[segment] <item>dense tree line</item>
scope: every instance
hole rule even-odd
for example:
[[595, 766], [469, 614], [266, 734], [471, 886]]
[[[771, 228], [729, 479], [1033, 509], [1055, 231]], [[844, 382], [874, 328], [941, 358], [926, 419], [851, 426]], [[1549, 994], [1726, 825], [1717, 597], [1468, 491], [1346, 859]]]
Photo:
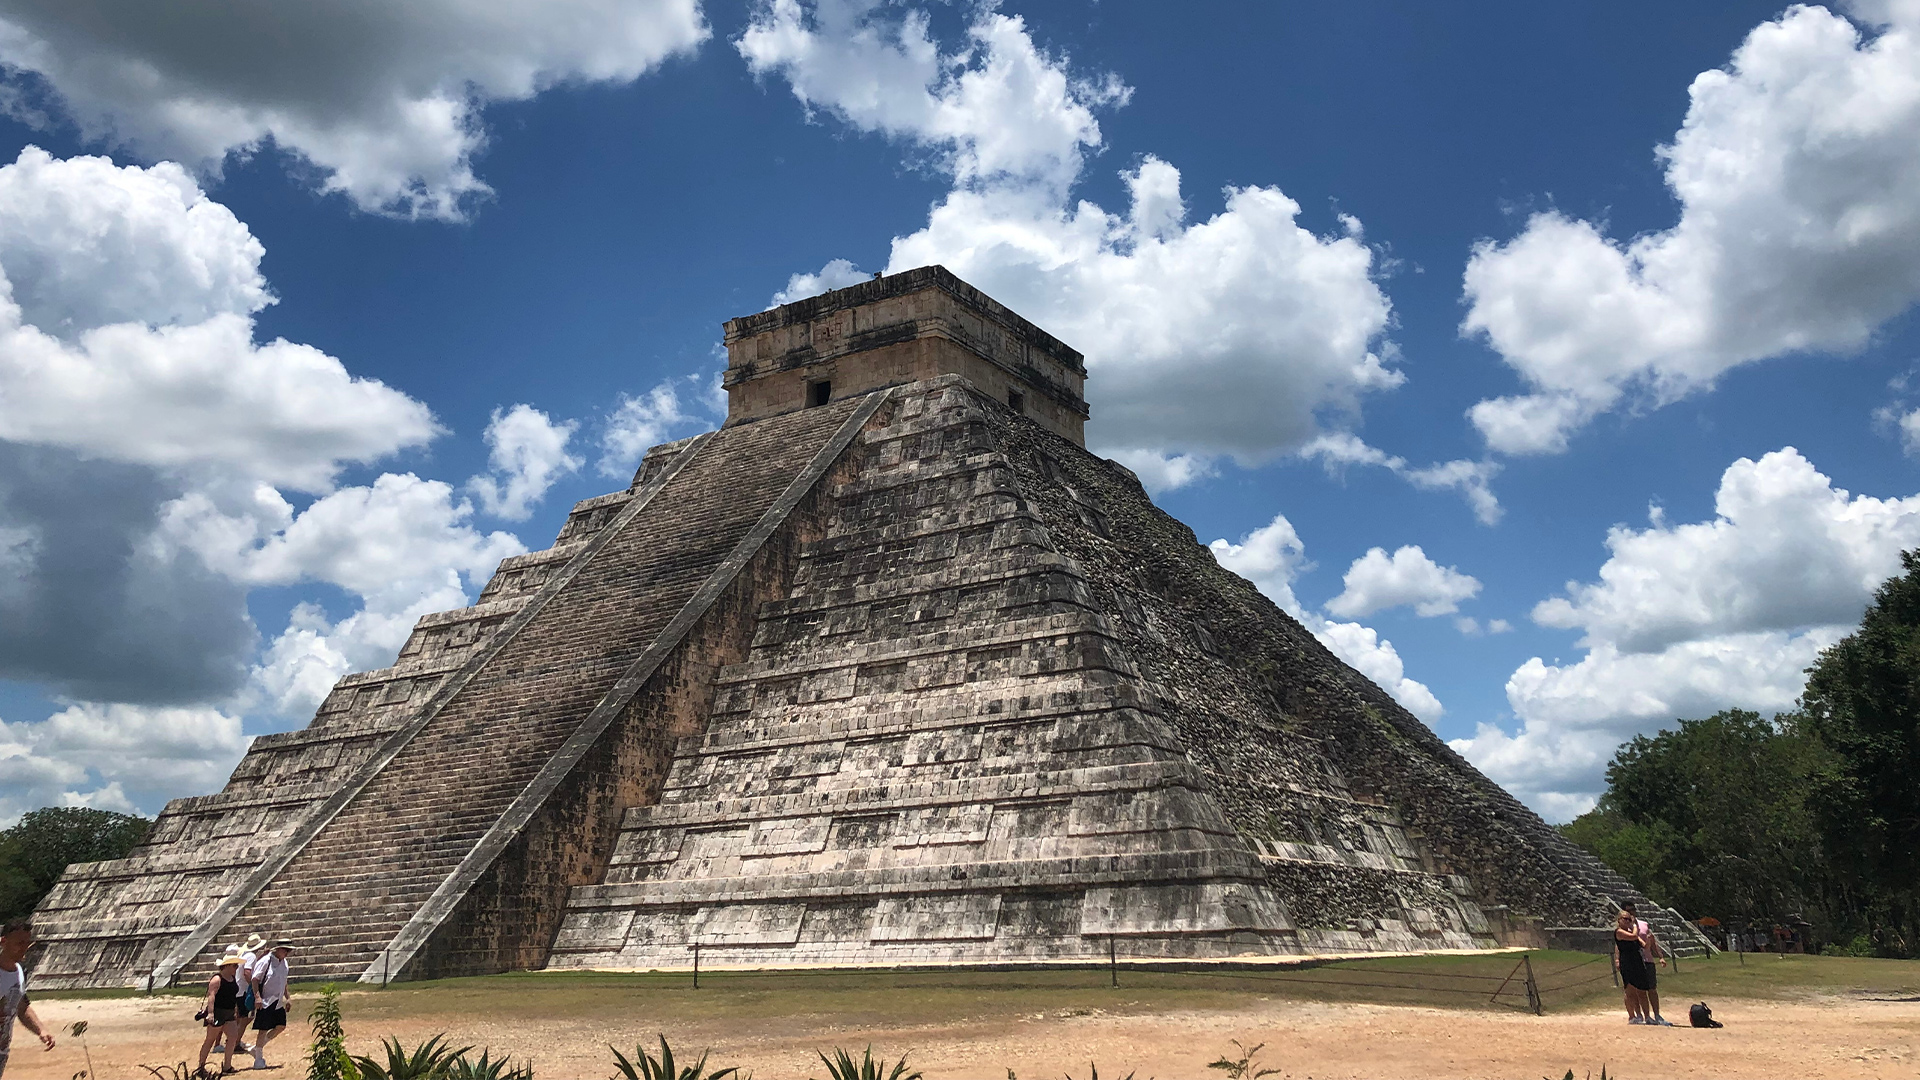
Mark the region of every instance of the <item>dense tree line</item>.
[[152, 822], [144, 818], [84, 807], [53, 807], [27, 812], [16, 825], [0, 831], [0, 922], [29, 915], [69, 863], [120, 858], [141, 842]]
[[1769, 719], [1738, 710], [1678, 722], [1678, 727], [1624, 744], [1607, 768], [1607, 790], [1594, 810], [1561, 828], [1571, 839], [1589, 849], [1654, 899], [1694, 917], [1713, 916], [1725, 922], [1776, 922], [1801, 914], [1830, 942], [1862, 942], [1883, 956], [1920, 956], [1920, 551], [1903, 553], [1903, 573], [1880, 587], [1858, 630], [1823, 652], [1812, 667], [1798, 708]]

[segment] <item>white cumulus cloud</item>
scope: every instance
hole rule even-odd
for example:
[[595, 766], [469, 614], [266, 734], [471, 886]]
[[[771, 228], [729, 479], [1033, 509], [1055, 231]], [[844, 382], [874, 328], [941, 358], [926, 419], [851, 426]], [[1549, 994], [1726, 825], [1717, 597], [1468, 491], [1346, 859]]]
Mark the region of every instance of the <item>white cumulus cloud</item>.
[[360, 608], [335, 623], [315, 604], [296, 606], [286, 629], [270, 643], [240, 698], [252, 710], [287, 719], [305, 719], [334, 681], [346, 673], [390, 664], [419, 616], [463, 606], [503, 558], [526, 551], [520, 540], [504, 532], [482, 533], [470, 525], [474, 507], [442, 482], [389, 472], [367, 486], [345, 487], [317, 500], [298, 513], [271, 488], [256, 488], [250, 499], [220, 503], [203, 491], [182, 497], [169, 507], [162, 535], [168, 541], [193, 550], [210, 565], [250, 587], [321, 583], [337, 587], [358, 599]]
[[1096, 112], [1122, 104], [1129, 93], [1116, 77], [1076, 77], [1066, 59], [1038, 48], [1021, 19], [985, 7], [974, 12], [965, 46], [948, 50], [932, 38], [924, 12], [856, 0], [775, 0], [760, 7], [737, 46], [757, 75], [779, 75], [803, 103], [857, 128], [900, 140], [951, 176], [955, 187], [932, 210], [925, 228], [893, 240], [888, 272], [939, 262], [1084, 352], [1090, 370], [1091, 442], [1163, 489], [1207, 475], [1216, 457], [1257, 464], [1287, 453], [1356, 413], [1364, 396], [1405, 381], [1391, 366], [1388, 301], [1374, 280], [1375, 262], [1353, 219], [1326, 236], [1299, 225], [1300, 204], [1273, 186], [1231, 187], [1221, 212], [1191, 221], [1176, 167], [1150, 155], [1123, 171], [1129, 205], [1119, 213], [1069, 196], [1089, 157], [1104, 147]]
[[254, 340], [252, 314], [272, 299], [257, 269], [264, 248], [225, 207], [211, 201], [176, 165], [119, 168], [99, 156], [58, 160], [31, 146], [0, 170], [0, 433], [0, 439], [66, 448], [91, 457], [159, 467], [209, 468], [312, 491], [325, 489], [344, 463], [369, 461], [427, 441], [438, 431], [426, 406], [376, 381], [351, 376], [340, 361], [309, 346], [278, 340], [261, 345]]
[[826, 263], [819, 271], [811, 273], [796, 273], [790, 276], [787, 286], [772, 297], [769, 306], [776, 307], [836, 289], [844, 288], [870, 279], [870, 275], [862, 272], [847, 259], [837, 258]]
[[1920, 496], [1881, 498], [1841, 490], [1790, 446], [1755, 459], [1737, 459], [1722, 475], [1712, 520], [1669, 525], [1658, 514], [1648, 529], [1617, 526], [1607, 536], [1608, 557], [1594, 582], [1569, 582], [1563, 595], [1540, 602], [1532, 616], [1543, 626], [1581, 630], [1585, 655], [1572, 664], [1532, 657], [1510, 676], [1505, 690], [1521, 729], [1516, 734], [1483, 723], [1473, 738], [1453, 744], [1490, 775], [1541, 807], [1589, 802], [1601, 790], [1604, 764], [1620, 742], [1675, 721], [1736, 707], [1768, 713], [1792, 707], [1804, 684], [1804, 671], [1823, 649], [1853, 629], [1879, 584], [1900, 571], [1900, 551], [1920, 546]]
[[[343, 193], [365, 211], [457, 219], [468, 202], [489, 190], [473, 171], [473, 156], [485, 143], [481, 112], [488, 103], [525, 100], [556, 84], [628, 83], [672, 56], [690, 51], [709, 34], [697, 0], [424, 0], [370, 4], [328, 0], [159, 5], [130, 0], [98, 0], [84, 4], [23, 0], [0, 8], [0, 58], [18, 81], [25, 72], [45, 81], [58, 105], [91, 138], [108, 140], [154, 160], [171, 159], [214, 173], [231, 154], [245, 156], [270, 142], [316, 166], [322, 190]], [[16, 108], [23, 119], [44, 119]]]
[[1248, 533], [1238, 544], [1217, 538], [1208, 546], [1221, 566], [1249, 580], [1280, 608], [1297, 619], [1333, 653], [1374, 682], [1421, 719], [1431, 724], [1443, 714], [1444, 707], [1426, 685], [1405, 676], [1404, 664], [1391, 642], [1369, 627], [1356, 623], [1329, 620], [1301, 604], [1292, 588], [1298, 575], [1310, 567], [1297, 532], [1284, 515], [1278, 515], [1267, 525]]
[[1323, 606], [1332, 614], [1355, 619], [1394, 606], [1411, 606], [1419, 616], [1428, 617], [1456, 613], [1459, 603], [1478, 594], [1482, 586], [1478, 580], [1451, 567], [1438, 566], [1416, 545], [1405, 545], [1390, 554], [1376, 546], [1353, 562], [1343, 577], [1344, 590]]
[[1330, 475], [1338, 475], [1351, 466], [1381, 467], [1422, 490], [1454, 490], [1463, 496], [1479, 521], [1487, 526], [1497, 524], [1505, 512], [1491, 488], [1491, 481], [1501, 471], [1498, 462], [1458, 459], [1420, 467], [1412, 466], [1406, 459], [1371, 446], [1354, 433], [1343, 431], [1319, 435], [1297, 449], [1298, 457], [1307, 460], [1318, 460]]
[[[118, 167], [97, 156], [59, 160], [31, 147], [0, 171], [0, 676], [39, 686], [66, 706], [49, 718], [10, 720], [0, 738], [0, 817], [50, 802], [153, 809], [166, 797], [213, 790], [244, 748], [241, 722], [304, 722], [318, 699], [341, 673], [389, 663], [419, 614], [463, 605], [502, 557], [525, 550], [517, 537], [473, 528], [474, 506], [446, 483], [389, 472], [364, 485], [338, 487], [341, 470], [425, 443], [440, 432], [426, 406], [303, 344], [255, 341], [253, 315], [273, 299], [259, 268], [264, 249], [245, 226], [176, 166]], [[480, 492], [503, 515], [531, 503], [559, 471], [579, 465], [564, 450], [568, 429], [522, 407], [502, 412], [488, 434], [497, 473]], [[332, 616], [315, 603], [301, 604], [263, 652], [247, 607], [247, 592], [267, 585], [342, 593], [353, 606]], [[298, 510], [288, 492], [317, 496]]]
[[523, 403], [506, 410], [494, 409], [484, 437], [490, 449], [489, 464], [493, 474], [473, 477], [468, 484], [487, 513], [512, 521], [526, 520], [534, 506], [560, 477], [578, 470], [584, 460], [568, 452], [568, 443], [579, 425], [574, 420], [555, 424], [547, 414]]
[[685, 407], [675, 386], [670, 382], [663, 382], [639, 397], [622, 395], [620, 402], [606, 422], [601, 435], [601, 457], [596, 469], [602, 476], [625, 479], [631, 476], [647, 450], [698, 424], [698, 417]]
[[1699, 74], [1690, 88], [1690, 109], [1673, 143], [1657, 150], [1681, 213], [1673, 227], [1624, 241], [1608, 237], [1604, 225], [1551, 211], [1535, 214], [1519, 237], [1476, 245], [1465, 274], [1466, 332], [1485, 339], [1526, 382], [1527, 393], [1480, 402], [1469, 415], [1493, 449], [1512, 454], [1562, 452], [1571, 433], [1629, 398], [1661, 405], [1702, 389], [1735, 366], [1790, 353], [1855, 351], [1882, 324], [1920, 300], [1920, 9], [1911, 3], [1855, 4], [1867, 30], [1822, 7], [1798, 5], [1752, 31], [1725, 68]]
[[0, 826], [14, 822], [25, 811], [48, 805], [82, 805], [125, 812], [153, 806], [174, 794], [215, 790], [247, 749], [239, 716], [214, 708], [145, 707], [121, 704], [77, 703], [39, 722], [0, 722]]

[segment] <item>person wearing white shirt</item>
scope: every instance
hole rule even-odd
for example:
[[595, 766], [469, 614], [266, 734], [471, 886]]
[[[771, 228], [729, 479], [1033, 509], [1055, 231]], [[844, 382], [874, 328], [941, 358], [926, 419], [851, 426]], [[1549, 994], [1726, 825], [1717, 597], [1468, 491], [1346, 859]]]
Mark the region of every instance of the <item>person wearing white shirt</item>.
[[31, 1032], [39, 1038], [45, 1050], [52, 1051], [56, 1040], [35, 1014], [27, 994], [27, 973], [22, 961], [34, 939], [28, 922], [20, 921], [0, 926], [0, 1076], [4, 1075], [10, 1054], [12, 1034], [16, 1018]]
[[254, 1023], [256, 1039], [253, 1049], [254, 1069], [266, 1069], [265, 1051], [267, 1046], [285, 1027], [289, 995], [288, 990], [289, 958], [293, 950], [293, 941], [282, 939], [277, 941], [271, 953], [259, 959], [253, 967], [253, 985], [257, 1002]]

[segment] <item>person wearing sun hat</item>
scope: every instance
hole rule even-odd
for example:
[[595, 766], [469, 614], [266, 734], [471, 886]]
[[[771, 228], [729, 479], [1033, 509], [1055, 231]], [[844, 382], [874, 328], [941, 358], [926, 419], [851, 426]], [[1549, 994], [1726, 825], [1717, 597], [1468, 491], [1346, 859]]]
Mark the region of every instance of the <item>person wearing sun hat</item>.
[[258, 932], [249, 934], [243, 943], [229, 947], [229, 951], [238, 951], [242, 959], [237, 975], [241, 991], [239, 1019], [243, 1036], [236, 1049], [241, 1053], [250, 1053], [253, 1048], [244, 1041], [244, 1034], [257, 1006], [253, 975], [254, 968], [266, 944], [265, 940]]
[[289, 958], [295, 945], [292, 940], [283, 938], [276, 941], [272, 952], [260, 958], [254, 966], [253, 986], [259, 1003], [253, 1025], [257, 1039], [253, 1048], [254, 1069], [266, 1069], [265, 1051], [270, 1042], [284, 1029], [287, 1017]]
[[204, 1075], [209, 1054], [217, 1042], [223, 1049], [222, 1074], [233, 1072], [232, 1057], [240, 1037], [241, 1025], [238, 1014], [240, 989], [237, 973], [241, 960], [238, 948], [232, 948], [220, 959], [215, 975], [209, 980], [207, 994], [199, 1018], [205, 1026], [205, 1035], [199, 1056], [197, 1072]]

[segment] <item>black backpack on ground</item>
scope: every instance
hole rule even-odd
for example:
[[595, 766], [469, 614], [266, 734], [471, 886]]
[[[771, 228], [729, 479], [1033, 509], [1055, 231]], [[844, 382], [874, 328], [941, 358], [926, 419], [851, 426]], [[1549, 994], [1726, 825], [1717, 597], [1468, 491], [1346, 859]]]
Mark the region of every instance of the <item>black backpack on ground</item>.
[[1690, 1018], [1691, 1026], [1698, 1028], [1721, 1028], [1725, 1025], [1712, 1018], [1712, 1010], [1703, 1002], [1692, 1004], [1690, 1011]]

